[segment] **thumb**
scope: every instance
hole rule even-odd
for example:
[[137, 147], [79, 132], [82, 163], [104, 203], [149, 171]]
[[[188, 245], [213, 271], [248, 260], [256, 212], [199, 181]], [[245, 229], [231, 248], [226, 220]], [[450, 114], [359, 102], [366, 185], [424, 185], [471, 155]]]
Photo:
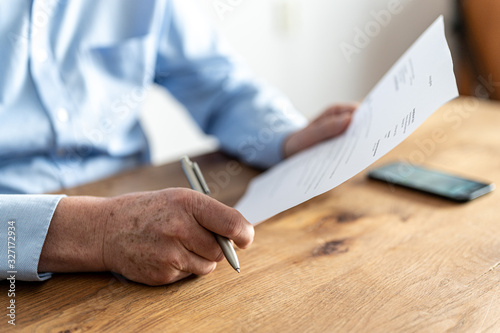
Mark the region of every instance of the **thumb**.
[[218, 201], [206, 195], [196, 192], [197, 195], [194, 201], [194, 206], [192, 210], [193, 216], [200, 225], [213, 232], [230, 239], [240, 248], [247, 248], [253, 242], [254, 234], [254, 229], [252, 224], [251, 224], [235, 209], [225, 205]]

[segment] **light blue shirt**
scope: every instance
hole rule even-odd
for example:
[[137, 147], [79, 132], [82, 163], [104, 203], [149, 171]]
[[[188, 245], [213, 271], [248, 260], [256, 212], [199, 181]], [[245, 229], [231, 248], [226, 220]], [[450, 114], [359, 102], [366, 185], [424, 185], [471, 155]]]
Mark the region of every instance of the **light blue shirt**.
[[242, 61], [227, 46], [189, 0], [45, 0], [23, 1], [0, 0], [0, 194], [0, 278], [8, 277], [8, 241], [7, 237], [8, 221], [15, 221], [15, 267], [18, 279], [41, 280], [51, 276], [37, 273], [38, 260], [53, 213], [62, 196], [48, 195], [29, 195], [59, 190], [99, 179], [149, 162], [148, 143], [138, 120], [138, 112], [149, 86], [154, 83], [164, 87], [187, 108], [197, 123], [205, 132], [218, 138], [222, 149], [253, 165], [268, 167], [282, 159], [282, 147], [285, 137], [305, 125], [305, 120], [278, 91], [254, 78]]

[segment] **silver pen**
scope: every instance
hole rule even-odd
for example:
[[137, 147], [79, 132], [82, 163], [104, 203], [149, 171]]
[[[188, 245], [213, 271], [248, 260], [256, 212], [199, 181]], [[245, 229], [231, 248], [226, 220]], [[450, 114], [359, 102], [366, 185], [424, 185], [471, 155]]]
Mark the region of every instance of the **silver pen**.
[[[183, 156], [181, 159], [182, 168], [193, 190], [209, 195], [210, 191], [207, 185], [199, 167], [196, 162], [191, 162], [187, 156]], [[214, 233], [216, 240], [221, 248], [227, 260], [232, 267], [240, 274], [240, 268], [238, 258], [234, 249], [229, 239], [223, 236]]]

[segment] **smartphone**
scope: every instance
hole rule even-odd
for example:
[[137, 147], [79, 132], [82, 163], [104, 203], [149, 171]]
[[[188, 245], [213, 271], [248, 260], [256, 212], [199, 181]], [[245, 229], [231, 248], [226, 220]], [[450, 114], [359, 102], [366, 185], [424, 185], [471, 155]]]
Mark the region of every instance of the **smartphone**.
[[496, 186], [493, 184], [469, 179], [439, 171], [429, 169], [405, 163], [393, 163], [378, 168], [372, 169], [368, 174], [369, 178], [374, 179], [409, 188], [458, 202], [467, 202], [492, 191]]

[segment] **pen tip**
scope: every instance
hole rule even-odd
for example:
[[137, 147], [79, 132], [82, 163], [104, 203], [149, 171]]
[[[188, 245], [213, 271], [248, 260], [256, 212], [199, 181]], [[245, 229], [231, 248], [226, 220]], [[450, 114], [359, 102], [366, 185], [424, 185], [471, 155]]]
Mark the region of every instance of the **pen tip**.
[[240, 269], [238, 268], [235, 270], [239, 273], [240, 273]]

